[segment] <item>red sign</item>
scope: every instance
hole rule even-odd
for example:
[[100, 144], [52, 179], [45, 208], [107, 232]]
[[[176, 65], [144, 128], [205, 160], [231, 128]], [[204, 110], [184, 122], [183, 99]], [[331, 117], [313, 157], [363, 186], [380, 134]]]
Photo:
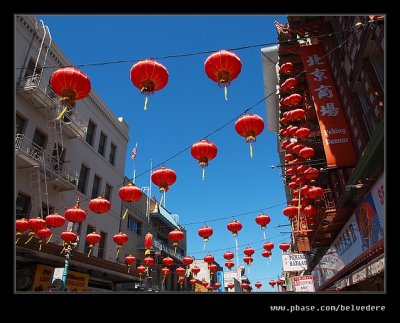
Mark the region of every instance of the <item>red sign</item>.
[[329, 67], [327, 63], [326, 58], [322, 58], [324, 54], [323, 48], [319, 45], [304, 46], [300, 47], [300, 55], [305, 68], [307, 68], [306, 74], [307, 80], [319, 123], [325, 153], [328, 167], [353, 166], [356, 164], [356, 157], [341, 103], [339, 99], [336, 87], [333, 82]]

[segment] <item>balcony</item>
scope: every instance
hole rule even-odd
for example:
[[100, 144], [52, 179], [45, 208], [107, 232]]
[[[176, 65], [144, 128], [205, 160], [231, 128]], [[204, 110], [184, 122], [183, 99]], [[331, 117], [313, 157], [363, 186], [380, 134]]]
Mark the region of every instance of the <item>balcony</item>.
[[41, 147], [31, 141], [22, 134], [16, 134], [16, 168], [19, 169], [29, 168], [37, 166], [41, 167], [41, 172], [47, 176], [45, 178], [47, 183], [52, 183], [60, 191], [76, 190], [78, 178], [78, 172], [70, 170], [67, 166], [66, 163], [60, 160], [48, 153]]
[[23, 79], [17, 86], [17, 93], [19, 93], [29, 102], [37, 109], [43, 109], [43, 108], [55, 106], [57, 100], [57, 96], [47, 83], [42, 79], [41, 75], [33, 75]]
[[169, 212], [163, 207], [158, 203], [156, 203], [156, 205], [154, 209], [150, 212], [151, 217], [152, 217], [159, 220], [165, 224], [169, 225], [173, 228], [179, 228], [178, 220], [178, 215], [174, 214], [172, 214]]
[[[63, 116], [60, 120], [62, 126], [63, 132], [69, 136], [69, 138], [81, 138], [85, 137], [87, 130], [88, 125], [88, 121], [78, 114], [76, 110], [69, 106], [67, 106], [67, 110]], [[55, 107], [55, 114], [56, 116], [60, 113], [63, 108], [60, 104], [59, 106]]]
[[180, 254], [174, 254], [174, 250], [166, 245], [158, 239], [154, 238], [153, 241], [153, 245], [155, 249], [155, 251], [165, 252], [168, 256], [178, 259], [181, 263], [183, 260], [184, 256], [183, 256]]

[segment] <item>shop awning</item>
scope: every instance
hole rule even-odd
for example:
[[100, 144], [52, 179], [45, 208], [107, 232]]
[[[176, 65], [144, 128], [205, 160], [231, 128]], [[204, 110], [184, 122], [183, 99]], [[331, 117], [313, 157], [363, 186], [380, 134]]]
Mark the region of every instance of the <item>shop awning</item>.
[[385, 264], [384, 258], [384, 254], [382, 254], [365, 265], [355, 271], [349, 275], [339, 280], [335, 284], [336, 290], [340, 290], [346, 287], [351, 285], [356, 284], [378, 274], [384, 271]]

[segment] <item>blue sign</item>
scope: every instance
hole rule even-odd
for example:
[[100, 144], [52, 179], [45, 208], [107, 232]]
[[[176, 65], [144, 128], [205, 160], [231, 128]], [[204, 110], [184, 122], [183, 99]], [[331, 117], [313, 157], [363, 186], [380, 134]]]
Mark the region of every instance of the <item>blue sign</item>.
[[217, 271], [217, 281], [220, 285], [220, 288], [219, 286], [218, 292], [223, 292], [224, 290], [224, 276], [223, 271]]

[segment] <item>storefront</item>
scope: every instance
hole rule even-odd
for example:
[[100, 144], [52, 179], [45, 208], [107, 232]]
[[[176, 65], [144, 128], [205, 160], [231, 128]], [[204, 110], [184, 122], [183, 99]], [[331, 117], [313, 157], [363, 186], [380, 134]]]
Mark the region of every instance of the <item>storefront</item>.
[[369, 192], [367, 193], [350, 218], [344, 226], [326, 253], [312, 271], [317, 291], [328, 290], [384, 291], [384, 198], [384, 173], [377, 180]]

